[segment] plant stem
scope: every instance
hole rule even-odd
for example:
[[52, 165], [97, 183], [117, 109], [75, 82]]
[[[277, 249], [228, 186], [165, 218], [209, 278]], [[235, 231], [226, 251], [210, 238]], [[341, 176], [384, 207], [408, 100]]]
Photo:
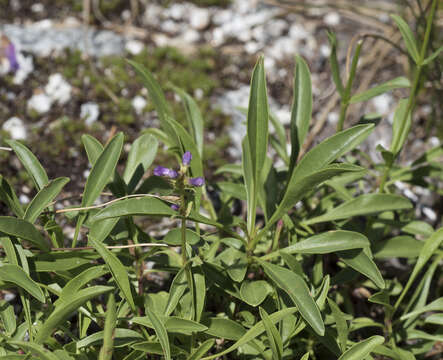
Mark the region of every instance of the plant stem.
[[[404, 124], [409, 114], [413, 112], [416, 102], [416, 98], [419, 88], [421, 75], [423, 67], [423, 62], [425, 58], [429, 40], [432, 27], [433, 19], [436, 11], [437, 5], [437, 0], [433, 0], [432, 6], [429, 14], [427, 20], [426, 30], [421, 49], [419, 61], [416, 65], [417, 66], [414, 79], [412, 88], [409, 97], [406, 110], [400, 123]], [[379, 192], [382, 193], [384, 192], [385, 185], [388, 178], [396, 157], [397, 157], [400, 151], [396, 154], [394, 154], [393, 160], [386, 163], [384, 171], [379, 187]]]

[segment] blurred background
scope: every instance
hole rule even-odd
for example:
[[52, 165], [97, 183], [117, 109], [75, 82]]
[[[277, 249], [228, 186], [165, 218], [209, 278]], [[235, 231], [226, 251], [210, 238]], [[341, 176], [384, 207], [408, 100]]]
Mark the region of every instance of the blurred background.
[[[247, 106], [250, 76], [258, 55], [264, 54], [271, 112], [288, 128], [292, 95], [294, 56], [299, 54], [308, 62], [312, 75], [314, 109], [312, 125], [307, 142], [312, 145], [334, 133], [338, 116], [339, 99], [331, 78], [328, 58], [330, 51], [327, 35], [328, 28], [336, 33], [339, 43], [338, 57], [343, 74], [346, 68], [348, 47], [354, 43], [357, 35], [366, 35], [353, 92], [359, 92], [398, 76], [412, 77], [409, 60], [405, 53], [400, 34], [388, 15], [395, 14], [403, 16], [413, 28], [419, 39], [423, 37], [426, 11], [430, 1], [410, 0], [376, 0], [372, 1], [334, 0], [195, 0], [191, 1], [141, 0], [0, 0], [0, 147], [5, 146], [4, 139], [11, 138], [23, 141], [39, 158], [51, 178], [68, 175], [71, 179], [65, 190], [73, 194], [80, 194], [88, 173], [89, 165], [81, 143], [81, 134], [88, 133], [105, 142], [117, 131], [124, 131], [127, 141], [132, 141], [149, 128], [158, 126], [157, 116], [147, 93], [125, 59], [131, 59], [141, 63], [153, 72], [165, 91], [179, 121], [184, 121], [185, 115], [179, 100], [169, 89], [171, 85], [181, 87], [197, 100], [205, 121], [206, 132], [204, 156], [207, 178], [215, 180], [214, 169], [226, 163], [239, 161], [241, 140], [245, 132], [244, 117], [238, 108]], [[441, 62], [437, 61], [426, 69], [419, 102], [414, 116], [412, 132], [400, 161], [408, 164], [431, 147], [440, 145], [443, 137], [442, 108], [443, 91]], [[377, 158], [374, 146], [390, 144], [392, 115], [399, 98], [408, 94], [401, 89], [377, 97], [364, 104], [356, 104], [349, 109], [345, 127], [351, 126], [364, 114], [376, 112], [382, 115], [381, 123], [366, 146], [370, 155]], [[7, 150], [0, 152], [0, 173], [9, 179], [24, 204], [32, 197], [34, 191], [20, 163]], [[431, 42], [433, 51], [442, 45], [443, 5], [441, 1]], [[159, 157], [158, 162], [168, 162], [167, 158]]]

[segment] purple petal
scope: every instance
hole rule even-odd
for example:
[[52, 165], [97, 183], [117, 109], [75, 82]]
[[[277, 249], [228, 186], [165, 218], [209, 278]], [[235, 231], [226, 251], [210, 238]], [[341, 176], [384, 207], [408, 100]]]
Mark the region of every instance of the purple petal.
[[16, 56], [15, 48], [13, 44], [11, 43], [10, 42], [6, 49], [6, 56], [8, 59], [11, 69], [14, 71], [18, 70], [19, 66]]
[[179, 206], [176, 204], [172, 204], [171, 207], [173, 210], [178, 211], [179, 210]]
[[193, 186], [199, 187], [204, 185], [205, 182], [203, 177], [197, 177], [195, 178], [191, 178], [189, 179], [189, 183]]
[[157, 166], [154, 170], [154, 175], [157, 176], [168, 176], [170, 169], [167, 168], [162, 166]]
[[183, 154], [182, 161], [183, 165], [188, 166], [190, 163], [192, 159], [192, 155], [191, 152], [187, 151]]
[[177, 171], [170, 169], [166, 169], [168, 170], [168, 174], [165, 176], [167, 176], [174, 179], [175, 177], [176, 179], [178, 175]]

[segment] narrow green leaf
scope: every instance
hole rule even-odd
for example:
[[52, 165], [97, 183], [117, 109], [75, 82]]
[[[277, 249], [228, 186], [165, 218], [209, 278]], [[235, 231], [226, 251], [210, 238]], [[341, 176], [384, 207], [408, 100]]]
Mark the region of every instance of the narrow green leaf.
[[132, 296], [130, 282], [129, 282], [127, 270], [114, 253], [105, 247], [102, 243], [97, 241], [93, 238], [89, 236], [89, 241], [91, 245], [95, 248], [100, 255], [108, 266], [111, 272], [113, 277], [126, 300], [134, 313], [136, 312], [135, 304]]
[[394, 20], [400, 31], [406, 46], [408, 52], [417, 65], [419, 64], [420, 57], [418, 49], [416, 40], [409, 26], [400, 16], [396, 15], [391, 15], [391, 18]]
[[159, 319], [156, 314], [149, 309], [146, 309], [146, 314], [147, 316], [150, 320], [161, 345], [166, 360], [170, 360], [171, 358], [171, 350], [170, 348], [168, 334], [164, 325]]
[[256, 194], [253, 179], [254, 175], [253, 171], [251, 153], [248, 137], [246, 135], [242, 142], [242, 161], [243, 179], [245, 187], [246, 192], [247, 210], [247, 224], [248, 232], [252, 232], [254, 225], [255, 221], [258, 190]]
[[216, 339], [208, 339], [201, 344], [186, 360], [200, 360], [203, 356], [205, 354], [214, 346], [215, 340]]
[[307, 225], [314, 224], [321, 222], [333, 221], [342, 219], [346, 219], [355, 216], [367, 215], [387, 211], [399, 210], [412, 208], [411, 202], [406, 198], [401, 196], [390, 194], [364, 194], [342, 204], [328, 211], [325, 214], [309, 219], [303, 223]]
[[424, 313], [432, 311], [443, 311], [443, 297], [441, 297], [426, 305], [421, 308], [403, 315], [400, 319], [402, 321], [414, 316]]
[[347, 323], [345, 318], [343, 314], [338, 306], [332, 299], [328, 298], [328, 303], [332, 313], [335, 322], [338, 335], [338, 341], [342, 354], [346, 349], [347, 345], [348, 333], [349, 332]]
[[[163, 324], [165, 328], [168, 332], [185, 334], [186, 335], [190, 335], [193, 333], [200, 332], [208, 330], [208, 327], [195, 321], [172, 316], [171, 317], [162, 315], [156, 312], [155, 313], [158, 318]], [[136, 317], [132, 319], [133, 322], [150, 328], [154, 329], [153, 323], [147, 315], [146, 317]]]
[[23, 218], [31, 223], [34, 223], [40, 214], [49, 204], [59, 194], [61, 190], [71, 179], [65, 177], [61, 177], [50, 181], [42, 188], [32, 200], [27, 207]]
[[99, 360], [112, 360], [112, 357], [114, 345], [114, 339], [117, 316], [114, 294], [111, 293], [109, 296], [107, 305], [106, 310], [106, 317], [103, 335], [103, 344], [99, 354]]
[[[142, 342], [138, 342], [129, 346], [131, 346], [131, 348], [142, 351], [145, 353], [159, 355], [164, 355], [164, 351], [162, 346], [160, 342], [154, 341], [144, 341]], [[170, 355], [171, 355], [175, 357], [182, 355], [186, 356], [189, 354], [186, 352], [181, 348], [172, 344], [170, 344]]]
[[4, 264], [0, 266], [0, 281], [10, 282], [14, 284], [23, 289], [31, 295], [38, 300], [43, 303], [45, 302], [45, 297], [43, 292], [36, 282], [32, 280], [30, 276], [21, 268], [17, 265], [13, 264]]
[[169, 315], [173, 312], [180, 300], [187, 288], [187, 283], [186, 278], [185, 269], [183, 266], [174, 278], [170, 287], [169, 295], [168, 300], [165, 311], [165, 315]]
[[309, 360], [309, 352], [307, 353], [305, 353], [300, 360]]
[[15, 332], [17, 327], [15, 314], [14, 311], [14, 307], [10, 304], [4, 300], [0, 300], [0, 318], [2, 322], [2, 326], [4, 330], [7, 337], [9, 337]]
[[200, 321], [205, 307], [206, 297], [206, 282], [204, 274], [200, 266], [192, 268], [192, 274], [194, 282], [195, 292], [195, 319], [198, 323]]
[[7, 342], [11, 345], [14, 345], [28, 352], [28, 351], [35, 355], [38, 359], [45, 360], [60, 360], [60, 358], [43, 347], [43, 346], [36, 343], [30, 342], [20, 341], [14, 340], [10, 340]]
[[301, 315], [306, 322], [312, 327], [315, 332], [321, 336], [324, 336], [325, 329], [319, 308], [312, 297], [306, 284], [302, 277], [287, 269], [270, 263], [264, 262], [259, 260], [260, 264], [268, 277], [289, 295], [298, 308]]
[[443, 46], [440, 46], [438, 49], [427, 58], [423, 61], [423, 65], [427, 65], [433, 61], [439, 55], [442, 50], [443, 52]]
[[7, 180], [0, 174], [0, 200], [4, 202], [7, 206], [17, 217], [22, 218], [24, 214], [23, 209], [15, 192]]
[[277, 329], [270, 319], [266, 311], [261, 307], [259, 309], [261, 319], [262, 319], [267, 335], [269, 344], [272, 351], [274, 360], [281, 360], [283, 356], [283, 345], [281, 337]]
[[356, 249], [352, 250], [338, 252], [338, 256], [342, 259], [345, 264], [364, 275], [373, 281], [377, 287], [384, 290], [385, 283], [376, 265], [372, 259], [365, 253], [365, 249], [360, 250]]
[[375, 347], [384, 343], [384, 337], [375, 335], [358, 343], [354, 345], [344, 353], [340, 356], [339, 360], [359, 360], [363, 359], [369, 355], [373, 351]]
[[[274, 129], [275, 133], [275, 137], [277, 144], [277, 146], [276, 150], [282, 158], [283, 162], [284, 160], [287, 165], [289, 165], [288, 161], [289, 159], [286, 146], [287, 145], [286, 132], [285, 128], [282, 123], [278, 120], [274, 114], [270, 113], [269, 118]], [[272, 139], [269, 140], [272, 141]]]
[[350, 104], [358, 103], [359, 102], [363, 102], [389, 91], [399, 88], [405, 88], [410, 87], [410, 83], [408, 79], [404, 77], [398, 77], [381, 84], [373, 87], [361, 93], [353, 95], [350, 100]]
[[39, 248], [44, 251], [49, 251], [50, 248], [47, 242], [40, 233], [35, 228], [32, 224], [25, 220], [19, 219], [12, 217], [4, 216], [0, 216], [0, 232], [17, 237], [24, 240], [28, 241], [34, 244]]
[[36, 157], [26, 146], [19, 142], [14, 140], [6, 140], [6, 143], [12, 148], [19, 159], [27, 171], [29, 175], [33, 180], [38, 190], [40, 190], [49, 182], [46, 172]]
[[81, 139], [85, 148], [88, 159], [91, 165], [94, 165], [102, 152], [103, 152], [103, 145], [95, 138], [87, 134], [83, 134], [85, 135], [82, 135]]
[[92, 205], [113, 175], [116, 166], [122, 149], [124, 136], [121, 132], [112, 138], [112, 139], [105, 147], [103, 151], [99, 156], [92, 168], [87, 180], [84, 191], [82, 201], [82, 207], [86, 207]]
[[[208, 360], [216, 358], [227, 354], [235, 350], [241, 346], [257, 338], [261, 334], [266, 330], [262, 321], [260, 321], [250, 329], [239, 339], [232, 345], [227, 349], [219, 353], [199, 359], [202, 360]], [[298, 309], [295, 307], [290, 307], [276, 312], [270, 315], [269, 317], [272, 323], [274, 324], [280, 321], [286, 317], [295, 313]]]
[[157, 153], [158, 145], [158, 140], [153, 135], [145, 134], [136, 139], [131, 146], [126, 165], [122, 178], [129, 188], [129, 194], [133, 191], [142, 177], [153, 161]]
[[93, 298], [110, 291], [114, 289], [113, 287], [105, 286], [92, 286], [79, 291], [72, 297], [70, 302], [64, 302], [53, 311], [43, 324], [37, 331], [37, 335], [35, 339], [35, 343], [41, 344], [49, 337], [50, 337], [55, 328], [68, 318], [70, 314], [76, 311], [85, 303]]
[[344, 94], [344, 88], [340, 75], [340, 68], [338, 63], [337, 54], [337, 39], [335, 33], [328, 31], [327, 33], [329, 42], [331, 46], [331, 52], [329, 57], [331, 68], [332, 77], [335, 84], [336, 88], [342, 98]]
[[401, 99], [395, 111], [394, 116], [392, 132], [393, 132], [391, 146], [390, 150], [395, 156], [399, 153], [403, 146], [406, 140], [410, 130], [412, 122], [412, 116], [410, 111], [406, 116], [406, 112], [408, 109], [408, 99]]
[[[114, 347], [127, 346], [135, 341], [140, 341], [144, 340], [144, 337], [136, 331], [130, 329], [122, 328], [116, 328], [114, 331]], [[99, 345], [103, 344], [103, 341], [105, 333], [104, 331], [99, 331], [77, 341], [76, 346], [77, 349], [81, 349], [86, 347]]]
[[179, 95], [182, 101], [185, 111], [186, 117], [189, 127], [192, 131], [193, 138], [199, 153], [200, 157], [204, 156], [203, 155], [204, 133], [203, 135], [204, 123], [202, 115], [199, 108], [197, 104], [191, 96], [181, 89], [173, 86], [174, 91]]
[[434, 313], [436, 314], [432, 314], [426, 317], [425, 322], [425, 323], [429, 324], [433, 324], [441, 326], [443, 326], [443, 313]]
[[417, 240], [413, 237], [409, 236], [398, 236], [385, 240], [377, 242], [374, 246], [374, 258], [389, 258], [398, 257], [413, 258], [418, 257], [421, 250], [424, 244], [424, 242]]
[[291, 153], [289, 169], [289, 173], [291, 173], [297, 161], [298, 155], [302, 146], [309, 128], [312, 115], [312, 88], [310, 74], [308, 66], [304, 60], [300, 56], [296, 56], [296, 65], [293, 84], [293, 99], [291, 113]]

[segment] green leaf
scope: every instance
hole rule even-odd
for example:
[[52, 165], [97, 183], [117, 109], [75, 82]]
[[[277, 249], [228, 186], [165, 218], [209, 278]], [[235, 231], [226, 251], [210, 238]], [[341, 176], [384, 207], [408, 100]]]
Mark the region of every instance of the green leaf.
[[246, 254], [244, 252], [234, 249], [236, 248], [229, 247], [217, 256], [216, 260], [220, 261], [223, 266], [231, 279], [236, 282], [242, 282], [246, 274], [248, 265]]
[[309, 352], [307, 353], [305, 353], [300, 360], [309, 360]]
[[0, 200], [4, 202], [7, 206], [17, 217], [22, 218], [24, 214], [23, 208], [22, 207], [15, 192], [7, 180], [0, 174]]
[[81, 205], [84, 207], [90, 206], [98, 197], [113, 175], [116, 166], [122, 149], [124, 137], [122, 133], [119, 133], [111, 139], [111, 140], [105, 147], [103, 151], [99, 156], [92, 168], [87, 180], [84, 191]]
[[241, 285], [240, 292], [242, 299], [248, 304], [255, 307], [261, 304], [269, 294], [271, 294], [273, 290], [271, 286], [267, 282], [263, 280], [256, 281], [243, 281]]
[[79, 290], [93, 280], [100, 277], [109, 272], [107, 265], [100, 265], [98, 266], [93, 266], [87, 269], [80, 273], [69, 281], [63, 288], [60, 294], [59, 299], [54, 303], [56, 306], [63, 302], [69, 302], [75, 295]]
[[4, 264], [0, 266], [0, 281], [10, 282], [14, 284], [23, 289], [31, 295], [38, 300], [43, 303], [45, 302], [45, 297], [43, 292], [36, 282], [32, 280], [30, 276], [18, 266], [13, 264]]
[[328, 211], [324, 214], [307, 220], [303, 223], [307, 225], [323, 222], [345, 219], [355, 216], [367, 215], [387, 211], [399, 210], [412, 208], [411, 202], [407, 199], [401, 196], [390, 194], [364, 194], [342, 204]]
[[335, 33], [328, 31], [327, 33], [329, 42], [331, 46], [331, 52], [329, 57], [331, 68], [332, 77], [335, 84], [336, 88], [342, 98], [344, 94], [344, 88], [340, 75], [340, 68], [338, 63], [337, 54], [337, 39]]
[[[162, 346], [160, 342], [152, 341], [142, 341], [144, 342], [139, 342], [131, 345], [132, 348], [138, 350], [143, 351], [144, 353], [160, 355], [164, 355], [164, 351]], [[188, 354], [182, 349], [172, 344], [170, 346], [170, 355], [174, 356], [175, 357], [179, 355], [183, 355], [187, 356]]]
[[374, 246], [374, 258], [389, 258], [398, 257], [413, 258], [418, 257], [424, 243], [410, 236], [398, 236], [385, 240], [377, 242]]
[[117, 315], [114, 294], [111, 293], [109, 296], [107, 305], [106, 310], [106, 317], [104, 329], [103, 334], [103, 345], [100, 351], [99, 356], [99, 360], [112, 360], [112, 356], [113, 352], [114, 344], [115, 329], [117, 320]]
[[272, 145], [272, 141], [274, 137], [270, 138], [271, 144], [275, 149], [286, 165], [289, 165], [289, 159], [286, 146], [287, 144], [285, 127], [283, 125], [271, 112], [269, 118], [274, 129], [275, 133], [275, 141]]
[[228, 195], [241, 200], [246, 200], [247, 198], [246, 190], [244, 185], [242, 184], [235, 183], [226, 181], [220, 181], [222, 182], [217, 182], [217, 185], [224, 194]]
[[406, 116], [406, 111], [408, 111], [408, 99], [401, 99], [395, 111], [394, 116], [392, 132], [393, 132], [392, 139], [391, 147], [391, 151], [395, 156], [399, 153], [403, 146], [406, 140], [410, 130], [412, 122], [412, 116], [410, 111]]
[[427, 65], [435, 59], [439, 55], [442, 50], [443, 52], [443, 46], [440, 46], [438, 49], [423, 61], [423, 65]]
[[49, 251], [50, 248], [47, 242], [39, 232], [35, 228], [32, 224], [25, 220], [19, 219], [12, 217], [4, 216], [0, 216], [0, 232], [17, 237], [24, 240], [28, 241], [34, 244], [39, 248], [44, 251]]
[[224, 318], [218, 317], [212, 317], [203, 319], [203, 323], [208, 329], [204, 332], [207, 334], [219, 338], [223, 338], [229, 340], [238, 340], [245, 335], [246, 331], [241, 325], [232, 320]]
[[338, 335], [338, 340], [342, 354], [346, 350], [347, 344], [348, 333], [349, 331], [346, 320], [343, 314], [338, 306], [332, 299], [328, 298], [328, 303], [332, 313], [335, 322]]
[[158, 140], [153, 136], [149, 134], [144, 134], [136, 139], [131, 146], [126, 165], [122, 178], [128, 186], [128, 192], [131, 193], [154, 160], [157, 153], [158, 145]]
[[410, 83], [408, 79], [404, 77], [398, 77], [381, 84], [373, 87], [361, 93], [353, 95], [350, 100], [350, 104], [358, 103], [359, 102], [363, 102], [389, 91], [399, 88], [405, 88], [410, 87]]
[[[177, 246], [181, 245], [181, 228], [176, 228], [171, 230], [170, 230], [167, 234], [162, 240], [165, 244]], [[186, 243], [193, 245], [197, 244], [200, 240], [200, 236], [195, 232], [189, 229], [186, 229], [185, 233], [186, 239]]]
[[283, 197], [283, 198], [278, 207], [266, 225], [260, 232], [260, 234], [266, 233], [270, 226], [274, 224], [278, 220], [290, 209], [310, 191], [314, 189], [318, 185], [334, 176], [348, 172], [356, 171], [360, 171], [362, 168], [346, 164], [331, 164], [299, 180], [291, 180]]
[[103, 145], [95, 138], [87, 134], [83, 134], [85, 135], [82, 135], [81, 139], [85, 148], [88, 159], [91, 165], [94, 165], [102, 152], [103, 152]]
[[70, 314], [76, 311], [85, 303], [93, 298], [115, 289], [113, 287], [105, 286], [92, 286], [79, 291], [71, 298], [70, 302], [64, 302], [53, 311], [43, 324], [37, 331], [37, 335], [35, 339], [35, 343], [41, 344], [51, 335], [55, 328], [68, 318]]
[[272, 351], [274, 360], [281, 360], [283, 356], [283, 345], [281, 337], [277, 329], [270, 319], [266, 311], [260, 306], [259, 312], [265, 328], [269, 344]]
[[243, 179], [245, 187], [246, 192], [247, 212], [247, 226], [248, 232], [252, 232], [255, 223], [256, 211], [257, 200], [258, 194], [258, 187], [256, 193], [253, 180], [254, 175], [253, 171], [251, 155], [250, 147], [248, 138], [245, 136], [242, 142], [242, 161]]
[[146, 314], [152, 324], [153, 327], [161, 345], [166, 360], [170, 360], [171, 358], [171, 350], [170, 348], [168, 334], [164, 325], [159, 319], [155, 313], [153, 312], [148, 308], [147, 310], [146, 308]]
[[6, 143], [12, 148], [19, 159], [34, 182], [38, 190], [40, 190], [49, 182], [46, 172], [38, 160], [32, 152], [24, 145], [17, 141], [13, 140], [6, 140]]
[[369, 247], [370, 245], [369, 241], [363, 234], [351, 231], [341, 230], [333, 230], [335, 231], [330, 231], [310, 237], [305, 240], [296, 243], [273, 253], [266, 255], [261, 259], [268, 259], [277, 256], [281, 253], [292, 254], [296, 253], [313, 254], [324, 254], [338, 251]]
[[132, 296], [130, 282], [129, 282], [127, 270], [114, 253], [105, 247], [102, 243], [97, 241], [93, 238], [89, 236], [89, 241], [91, 245], [95, 248], [100, 255], [108, 266], [111, 272], [113, 277], [126, 300], [134, 313], [136, 312], [135, 304]]
[[2, 322], [2, 326], [4, 330], [7, 337], [10, 337], [15, 331], [17, 327], [15, 314], [14, 311], [14, 307], [10, 304], [4, 300], [0, 300], [0, 318]]
[[264, 262], [259, 260], [260, 264], [268, 277], [289, 295], [298, 308], [301, 315], [306, 322], [312, 327], [315, 332], [321, 336], [324, 336], [325, 329], [319, 308], [312, 297], [306, 284], [302, 277], [287, 269], [273, 264]]
[[365, 249], [360, 250], [356, 249], [357, 250], [342, 251], [338, 252], [338, 256], [342, 259], [345, 264], [364, 275], [373, 281], [378, 288], [382, 289], [385, 287], [385, 283], [377, 267], [372, 259], [365, 253]]
[[[227, 354], [235, 350], [241, 346], [257, 338], [261, 334], [266, 330], [262, 321], [260, 321], [250, 329], [239, 339], [232, 345], [227, 349], [219, 353], [199, 359], [202, 360], [208, 360], [216, 358]], [[275, 312], [269, 316], [270, 321], [274, 324], [280, 321], [286, 317], [293, 314], [297, 311], [297, 307], [291, 307]]]
[[424, 306], [419, 309], [416, 310], [408, 313], [404, 315], [399, 319], [402, 320], [402, 321], [414, 316], [424, 313], [432, 311], [443, 311], [443, 297], [441, 297], [425, 306]]
[[215, 342], [215, 339], [208, 339], [201, 344], [186, 360], [200, 360], [203, 356], [206, 353], [211, 349]]
[[[172, 316], [173, 317], [166, 316], [156, 313], [157, 316], [168, 332], [190, 335], [193, 333], [200, 332], [208, 330], [208, 327], [195, 321]], [[132, 319], [133, 322], [154, 329], [153, 323], [147, 315], [146, 317], [136, 317]]]
[[417, 65], [419, 64], [420, 58], [419, 52], [417, 48], [417, 43], [415, 38], [409, 26], [400, 16], [396, 15], [390, 15], [397, 25], [400, 31], [406, 46], [408, 52]]
[[58, 195], [62, 189], [71, 179], [65, 177], [61, 177], [50, 181], [41, 189], [28, 205], [23, 218], [31, 223], [34, 223], [40, 214], [54, 199]]
[[[114, 332], [114, 346], [116, 347], [125, 346], [136, 341], [144, 340], [144, 337], [136, 331], [124, 328], [116, 328]], [[104, 331], [99, 331], [79, 340], [76, 344], [76, 348], [79, 349], [84, 348], [90, 346], [94, 346], [103, 344], [104, 335]]]
[[43, 347], [43, 346], [36, 343], [12, 340], [8, 340], [9, 345], [14, 345], [26, 351], [28, 351], [38, 357], [38, 359], [45, 360], [60, 360], [60, 358]]
[[429, 324], [433, 324], [441, 326], [443, 326], [443, 313], [434, 313], [436, 314], [432, 314], [426, 317], [425, 322], [425, 323]]
[[249, 144], [251, 163], [253, 178], [253, 183], [256, 187], [257, 185], [261, 168], [263, 167], [267, 151], [268, 137], [268, 103], [266, 89], [266, 81], [264, 67], [264, 61], [263, 57], [260, 57], [257, 62], [253, 71], [251, 82], [247, 119], [247, 137]]
[[375, 347], [384, 343], [384, 337], [375, 335], [358, 343], [354, 345], [340, 356], [339, 360], [359, 360], [363, 359], [369, 355], [373, 351]]
[[181, 89], [173, 86], [174, 91], [179, 95], [182, 101], [185, 111], [186, 117], [189, 127], [192, 131], [192, 134], [200, 157], [204, 156], [203, 155], [204, 133], [204, 122], [199, 108], [197, 104], [191, 96]]
[[165, 315], [169, 315], [173, 312], [180, 300], [187, 288], [187, 284], [185, 271], [185, 267], [182, 267], [179, 271], [174, 278], [170, 287], [169, 295], [168, 300], [165, 311]]
[[298, 155], [303, 144], [308, 130], [312, 115], [312, 88], [310, 74], [308, 66], [304, 60], [300, 56], [296, 56], [296, 65], [293, 84], [293, 100], [291, 112], [291, 153], [289, 171], [291, 173], [297, 161]]

